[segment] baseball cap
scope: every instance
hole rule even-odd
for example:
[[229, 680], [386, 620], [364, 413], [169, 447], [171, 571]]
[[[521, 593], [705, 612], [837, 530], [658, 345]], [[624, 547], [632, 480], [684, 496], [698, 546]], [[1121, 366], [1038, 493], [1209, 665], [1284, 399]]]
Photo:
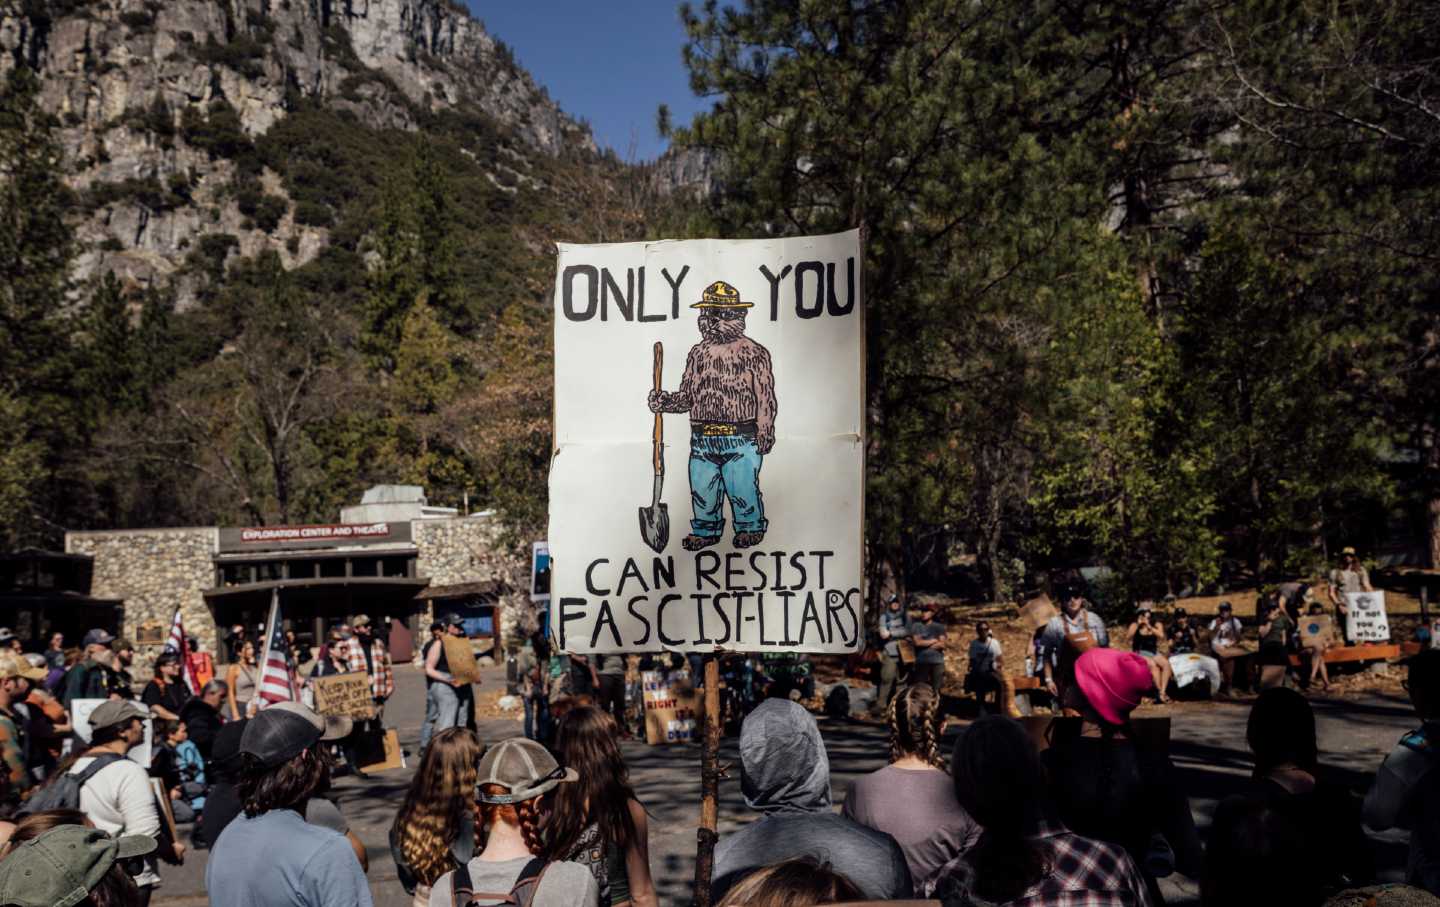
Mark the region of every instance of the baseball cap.
[[1218, 608], [1219, 611], [1229, 611], [1233, 610], [1231, 603], [1228, 601], [1223, 601], [1219, 603]]
[[442, 616], [441, 621], [447, 625], [463, 626], [463, 619], [459, 613], [455, 612], [449, 612]]
[[180, 654], [173, 649], [168, 647], [155, 657], [154, 666], [156, 669], [167, 664], [176, 664], [180, 663]]
[[104, 629], [99, 628], [95, 628], [86, 632], [82, 641], [82, 647], [87, 647], [91, 645], [107, 645], [113, 641], [115, 637]]
[[115, 838], [98, 829], [77, 825], [60, 825], [21, 845], [0, 861], [0, 903], [22, 907], [70, 907], [83, 901], [117, 861], [147, 855], [156, 848], [156, 839], [147, 835], [128, 835]]
[[123, 637], [115, 638], [110, 644], [111, 651], [118, 652], [125, 650], [134, 650], [136, 647], [134, 643], [128, 639]]
[[1352, 546], [1347, 546], [1342, 549], [1342, 555], [1348, 555], [1352, 556], [1356, 555], [1356, 549]]
[[6, 642], [14, 638], [14, 632], [8, 627], [0, 627], [0, 642]]
[[11, 652], [2, 652], [0, 656], [0, 680], [16, 677], [21, 677], [34, 681], [44, 680], [48, 672], [42, 668], [36, 668], [27, 660]]
[[[574, 769], [561, 767], [552, 755], [540, 744], [526, 738], [508, 738], [495, 745], [481, 759], [477, 784], [482, 789], [478, 795], [482, 802], [494, 804], [512, 804], [522, 802], [544, 794], [563, 782], [570, 783], [579, 779]], [[496, 785], [506, 789], [508, 794], [488, 794], [483, 791], [484, 785]]]
[[131, 702], [124, 700], [107, 700], [92, 711], [90, 715], [90, 723], [92, 731], [129, 721], [137, 718], [143, 720], [149, 718], [149, 712]]
[[335, 740], [348, 735], [353, 725], [348, 719], [337, 718], [329, 721], [302, 704], [295, 702], [280, 702], [263, 709], [247, 722], [241, 737], [239, 751], [255, 758], [268, 768], [286, 763], [317, 742]]
[[371, 625], [371, 619], [366, 614], [360, 614], [355, 616], [351, 622], [352, 627], [357, 628]]

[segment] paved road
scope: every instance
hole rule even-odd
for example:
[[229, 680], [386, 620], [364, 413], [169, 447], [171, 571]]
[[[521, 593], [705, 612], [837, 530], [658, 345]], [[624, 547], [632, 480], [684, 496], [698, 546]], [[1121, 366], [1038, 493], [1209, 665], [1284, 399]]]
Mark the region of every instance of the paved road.
[[[651, 813], [652, 868], [663, 906], [689, 903], [699, 798], [698, 748], [692, 747], [652, 747], [627, 742], [625, 750], [637, 791]], [[1218, 800], [1240, 788], [1250, 767], [1244, 740], [1248, 704], [1228, 703], [1187, 710], [1172, 721], [1172, 752], [1203, 833]], [[1372, 696], [1359, 700], [1316, 701], [1322, 760], [1358, 792], [1368, 785], [1378, 762], [1412, 721], [1408, 705], [1395, 697]], [[337, 780], [333, 793], [369, 852], [372, 889], [377, 907], [403, 907], [410, 902], [397, 881], [387, 845], [387, 832], [404, 794], [411, 773], [404, 769], [362, 780], [348, 777]], [[860, 722], [823, 720], [822, 725], [831, 762], [835, 800], [838, 804], [854, 778], [884, 765], [889, 748], [882, 728]], [[418, 672], [397, 667], [397, 693], [386, 713], [387, 721], [399, 729], [403, 747], [414, 751], [423, 714], [423, 684]], [[203, 881], [206, 852], [194, 852], [184, 867], [163, 867], [164, 883], [152, 903], [172, 907], [206, 904]], [[751, 819], [739, 793], [738, 767], [722, 785], [721, 834]], [[1404, 837], [1394, 834], [1377, 837], [1381, 865], [1391, 878], [1398, 878], [1404, 863]], [[521, 733], [518, 720], [497, 719], [482, 722], [481, 734], [488, 743]], [[1195, 903], [1194, 886], [1165, 882], [1170, 903]], [[737, 763], [733, 739], [722, 750], [723, 762]], [[495, 669], [486, 675], [486, 684], [503, 683], [501, 673]]]

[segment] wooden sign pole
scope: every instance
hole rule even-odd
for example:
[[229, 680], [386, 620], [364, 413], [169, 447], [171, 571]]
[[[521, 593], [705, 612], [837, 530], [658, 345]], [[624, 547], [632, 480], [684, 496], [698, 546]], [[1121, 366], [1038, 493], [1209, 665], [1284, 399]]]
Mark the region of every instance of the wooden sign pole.
[[702, 765], [701, 777], [702, 788], [701, 820], [697, 835], [697, 852], [694, 900], [696, 907], [712, 907], [711, 884], [713, 873], [714, 850], [718, 837], [718, 794], [720, 774], [718, 760], [722, 719], [719, 702], [719, 663], [717, 654], [706, 654], [704, 658], [704, 699]]

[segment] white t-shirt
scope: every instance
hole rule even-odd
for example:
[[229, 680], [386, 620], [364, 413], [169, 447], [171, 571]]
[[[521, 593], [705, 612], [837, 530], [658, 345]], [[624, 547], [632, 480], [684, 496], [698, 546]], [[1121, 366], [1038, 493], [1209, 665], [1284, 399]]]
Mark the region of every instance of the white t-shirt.
[[1217, 617], [1209, 625], [1212, 647], [1234, 647], [1239, 646], [1244, 632], [1240, 621], [1232, 616], [1227, 620], [1223, 620]]
[[969, 643], [968, 654], [969, 671], [973, 673], [989, 673], [994, 671], [996, 660], [1002, 655], [1002, 647], [998, 640], [993, 636], [987, 640], [974, 639]]
[[[80, 792], [79, 807], [97, 828], [113, 836], [138, 835], [158, 836], [160, 823], [147, 771], [137, 763], [127, 758], [113, 762], [102, 769], [83, 785]], [[138, 886], [157, 885], [161, 879], [151, 859], [147, 859], [144, 871], [134, 877]], [[95, 757], [88, 756], [77, 759], [69, 774], [80, 774], [93, 762]]]

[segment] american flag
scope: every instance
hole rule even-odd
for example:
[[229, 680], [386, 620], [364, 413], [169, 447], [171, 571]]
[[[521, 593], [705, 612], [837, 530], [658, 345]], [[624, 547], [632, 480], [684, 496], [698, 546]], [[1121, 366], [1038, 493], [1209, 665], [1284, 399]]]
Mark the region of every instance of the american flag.
[[200, 690], [191, 660], [188, 639], [184, 632], [181, 609], [177, 607], [172, 623], [172, 626], [166, 648], [174, 651], [179, 657], [179, 663], [181, 667], [181, 676], [192, 695], [198, 695]]
[[257, 694], [262, 708], [275, 702], [296, 700], [280, 616], [278, 590], [273, 590], [264, 651], [261, 660], [262, 667]]

